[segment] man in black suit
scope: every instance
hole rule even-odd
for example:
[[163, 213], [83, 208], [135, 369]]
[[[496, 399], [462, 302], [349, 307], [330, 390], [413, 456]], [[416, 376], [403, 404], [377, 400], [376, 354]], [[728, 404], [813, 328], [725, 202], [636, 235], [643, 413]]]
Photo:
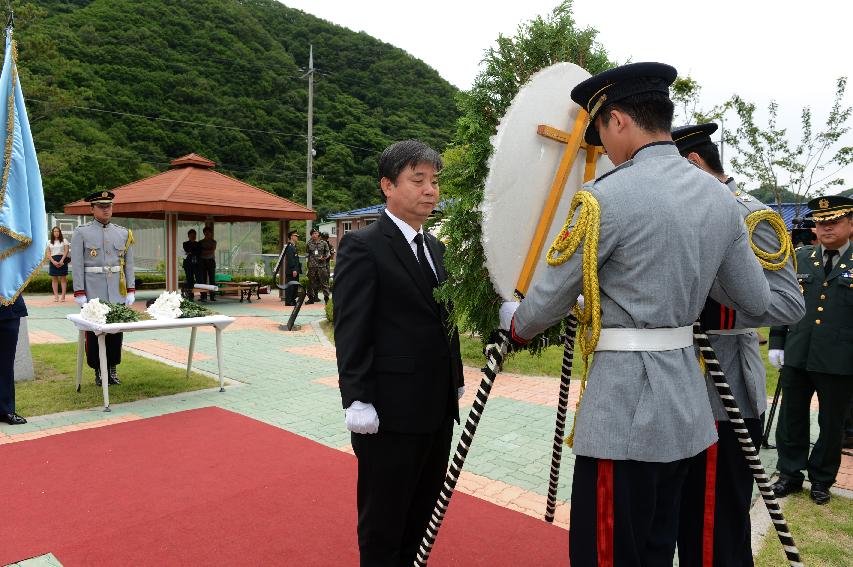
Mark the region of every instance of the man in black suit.
[[11, 425], [25, 424], [27, 420], [16, 413], [15, 400], [14, 365], [20, 325], [20, 319], [28, 314], [22, 295], [19, 295], [14, 302], [7, 306], [0, 306], [0, 354], [0, 395], [0, 420]]
[[[285, 250], [285, 270], [286, 282], [298, 281], [302, 270], [297, 251], [298, 232], [294, 230], [288, 233], [289, 242], [287, 244]], [[285, 304], [289, 306], [295, 305], [297, 289], [297, 286], [293, 285], [287, 287], [285, 291]]]
[[464, 390], [458, 332], [448, 324], [448, 309], [434, 299], [433, 290], [447, 278], [443, 265], [444, 245], [421, 228], [439, 200], [437, 176], [443, 164], [438, 153], [419, 141], [407, 140], [388, 147], [379, 159], [380, 186], [387, 205], [378, 221], [363, 229], [347, 234], [340, 243], [335, 274], [334, 318], [340, 390], [358, 466], [357, 496], [359, 549], [362, 567], [412, 565], [446, 474], [454, 419], [459, 421], [458, 398]]

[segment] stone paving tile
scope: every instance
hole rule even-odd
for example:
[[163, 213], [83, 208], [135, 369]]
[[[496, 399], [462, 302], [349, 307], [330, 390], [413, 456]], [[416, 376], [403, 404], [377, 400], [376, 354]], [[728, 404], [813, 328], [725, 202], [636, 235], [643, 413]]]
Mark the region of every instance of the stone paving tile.
[[17, 429], [9, 428], [4, 431], [0, 431], [0, 444], [6, 444], [20, 442], [38, 438], [50, 436], [68, 432], [96, 428], [141, 419], [141, 416], [131, 414], [122, 415], [89, 421], [84, 422], [70, 423], [66, 425], [56, 426], [21, 433], [17, 433]]
[[64, 337], [48, 331], [42, 330], [29, 330], [28, 334], [31, 344], [63, 343], [68, 342]]
[[52, 553], [48, 553], [48, 554], [32, 558], [7, 566], [8, 567], [63, 567], [61, 563]]
[[296, 347], [290, 347], [283, 349], [287, 352], [304, 356], [312, 357], [317, 359], [336, 362], [336, 349], [323, 346], [324, 345], [315, 344], [311, 345]]
[[[147, 340], [130, 341], [126, 343], [127, 347], [146, 352], [173, 361], [173, 362], [186, 364], [190, 350], [186, 348], [179, 347], [158, 339], [149, 339]], [[194, 351], [193, 356], [193, 362], [209, 360], [215, 357], [200, 352]]]

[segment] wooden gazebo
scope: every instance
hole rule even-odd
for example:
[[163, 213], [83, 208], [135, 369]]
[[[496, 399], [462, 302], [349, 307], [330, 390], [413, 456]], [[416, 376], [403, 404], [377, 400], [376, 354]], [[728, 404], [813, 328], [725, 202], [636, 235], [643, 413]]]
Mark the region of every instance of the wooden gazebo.
[[[113, 217], [164, 219], [166, 234], [166, 288], [173, 291], [178, 289], [179, 276], [177, 255], [178, 243], [177, 224], [179, 219], [184, 220], [223, 222], [280, 221], [280, 240], [283, 245], [290, 220], [316, 220], [316, 214], [313, 210], [213, 170], [216, 163], [194, 153], [172, 160], [168, 171], [114, 189]], [[63, 206], [66, 214], [91, 215], [91, 205], [82, 199]]]

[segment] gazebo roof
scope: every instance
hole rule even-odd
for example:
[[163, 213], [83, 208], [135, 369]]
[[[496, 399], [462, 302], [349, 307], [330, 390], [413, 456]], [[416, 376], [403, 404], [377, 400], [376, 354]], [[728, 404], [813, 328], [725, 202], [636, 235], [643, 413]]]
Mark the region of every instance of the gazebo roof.
[[[171, 167], [168, 171], [113, 189], [115, 194], [113, 215], [119, 217], [162, 219], [167, 212], [178, 213], [182, 220], [204, 220], [212, 216], [215, 222], [232, 222], [270, 220], [299, 220], [316, 219], [316, 214], [313, 210], [213, 170], [215, 163], [195, 153], [191, 153], [171, 161]], [[66, 214], [91, 214], [91, 205], [82, 199], [63, 206]]]

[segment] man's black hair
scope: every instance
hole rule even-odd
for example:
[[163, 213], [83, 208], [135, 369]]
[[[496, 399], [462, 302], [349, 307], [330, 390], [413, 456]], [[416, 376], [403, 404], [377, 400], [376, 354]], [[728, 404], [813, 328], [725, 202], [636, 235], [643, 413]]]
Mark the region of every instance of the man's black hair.
[[197, 231], [195, 229], [191, 229], [187, 231], [188, 237], [191, 234], [197, 235]]
[[298, 235], [298, 231], [297, 230], [293, 230], [289, 232], [288, 233], [288, 239], [290, 239], [292, 235], [296, 234], [297, 235]]
[[689, 148], [681, 154], [684, 158], [691, 153], [697, 153], [705, 162], [712, 172], [718, 175], [724, 175], [725, 173], [722, 165], [717, 147], [713, 142], [707, 141]]
[[212, 228], [208, 226], [209, 227], [204, 227], [202, 232], [206, 235], [209, 231], [212, 235], [213, 234], [213, 230]]
[[649, 132], [670, 132], [674, 113], [674, 104], [667, 95], [661, 92], [652, 91], [635, 94], [606, 105], [599, 113], [603, 125], [608, 125], [610, 116], [610, 110], [617, 109], [629, 115], [639, 128]]
[[[403, 170], [409, 167], [413, 168], [421, 163], [431, 163], [437, 172], [443, 168], [443, 162], [439, 153], [419, 140], [410, 139], [394, 143], [385, 149], [380, 157], [378, 170], [379, 179], [388, 178], [391, 182], [396, 184], [397, 178]], [[385, 196], [381, 191], [384, 200]]]

